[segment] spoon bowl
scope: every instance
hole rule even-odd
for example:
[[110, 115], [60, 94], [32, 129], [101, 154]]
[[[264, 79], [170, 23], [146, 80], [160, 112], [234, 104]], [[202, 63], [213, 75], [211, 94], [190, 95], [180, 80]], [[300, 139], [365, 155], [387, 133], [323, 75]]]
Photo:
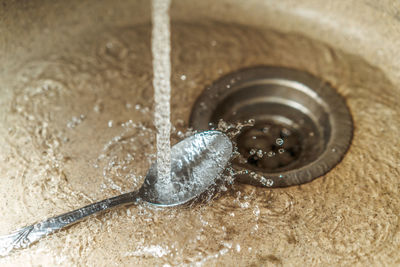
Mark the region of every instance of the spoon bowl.
[[183, 204], [197, 197], [213, 185], [225, 168], [231, 157], [233, 149], [230, 139], [224, 134], [218, 131], [206, 131], [194, 135], [187, 138], [173, 146], [171, 150], [171, 182], [165, 183], [157, 179], [157, 165], [156, 163], [151, 166], [146, 176], [145, 181], [139, 191], [140, 195], [143, 200], [155, 205], [162, 206], [174, 206]]

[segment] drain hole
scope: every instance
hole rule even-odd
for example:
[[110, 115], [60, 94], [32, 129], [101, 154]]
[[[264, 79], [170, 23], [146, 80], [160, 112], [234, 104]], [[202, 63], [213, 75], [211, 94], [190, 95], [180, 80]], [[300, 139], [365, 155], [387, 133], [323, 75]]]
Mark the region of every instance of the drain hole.
[[210, 124], [216, 124], [221, 119], [227, 122], [235, 123], [255, 119], [255, 125], [244, 129], [235, 139], [241, 156], [233, 162], [235, 168], [239, 170], [248, 170], [254, 175], [242, 175], [237, 178], [241, 182], [258, 185], [266, 185], [262, 181], [268, 179], [267, 186], [285, 186], [304, 183], [324, 174], [332, 168], [342, 159], [350, 144], [352, 136], [352, 119], [344, 100], [326, 83], [306, 73], [291, 69], [274, 67], [257, 67], [236, 72], [221, 78], [203, 92], [195, 104], [191, 116], [190, 123], [193, 128], [199, 130], [207, 130]]
[[[249, 169], [253, 169], [265, 172], [279, 172], [287, 169], [291, 169], [298, 161], [302, 150], [301, 145], [301, 135], [294, 129], [292, 129], [285, 125], [270, 122], [266, 123], [258, 124], [249, 129], [245, 129], [237, 138], [236, 142], [242, 159], [235, 162]], [[247, 163], [239, 163], [244, 161]]]

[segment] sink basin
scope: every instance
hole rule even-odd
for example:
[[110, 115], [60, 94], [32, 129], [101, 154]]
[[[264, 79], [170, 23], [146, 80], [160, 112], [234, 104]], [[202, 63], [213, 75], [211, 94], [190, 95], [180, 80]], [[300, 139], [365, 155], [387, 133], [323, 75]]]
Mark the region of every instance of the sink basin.
[[[172, 144], [184, 137], [188, 130], [190, 113], [196, 100], [207, 87], [223, 76], [241, 69], [259, 66], [276, 66], [304, 71], [326, 82], [344, 98], [353, 118], [354, 129], [352, 143], [342, 161], [325, 175], [305, 184], [283, 188], [263, 188], [237, 182], [222, 186], [209, 197], [210, 201], [183, 208], [161, 209], [143, 205], [117, 209], [95, 217], [51, 236], [29, 248], [0, 259], [0, 266], [38, 265], [59, 266], [206, 265], [367, 265], [397, 265], [400, 261], [399, 201], [400, 157], [400, 106], [400, 63], [398, 56], [400, 49], [400, 4], [394, 1], [353, 0], [327, 3], [315, 0], [292, 1], [242, 0], [198, 1], [174, 0], [171, 7], [172, 29], [172, 79], [171, 116], [173, 125]], [[153, 91], [152, 86], [150, 2], [146, 0], [118, 1], [56, 1], [43, 0], [34, 2], [16, 1], [2, 1], [0, 8], [0, 95], [0, 204], [0, 234], [6, 234], [20, 227], [139, 187], [150, 164], [155, 158], [155, 131], [152, 121]]]

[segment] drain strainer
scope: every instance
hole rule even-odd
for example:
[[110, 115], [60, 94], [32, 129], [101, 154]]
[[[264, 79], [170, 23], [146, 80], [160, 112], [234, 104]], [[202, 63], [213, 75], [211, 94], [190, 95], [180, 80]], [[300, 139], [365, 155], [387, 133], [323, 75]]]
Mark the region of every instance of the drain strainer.
[[278, 187], [302, 184], [310, 181], [326, 173], [341, 161], [351, 142], [353, 129], [352, 118], [344, 100], [329, 84], [307, 73], [292, 69], [277, 67], [257, 67], [239, 71], [223, 77], [205, 90], [197, 100], [192, 111], [190, 121], [191, 127], [197, 130], [207, 130], [212, 125], [217, 125], [220, 119], [232, 123], [242, 122], [251, 119], [255, 120], [254, 126], [244, 128], [240, 134], [235, 138], [241, 156], [233, 161], [233, 167], [243, 173], [236, 178], [241, 182], [256, 185], [272, 187]]

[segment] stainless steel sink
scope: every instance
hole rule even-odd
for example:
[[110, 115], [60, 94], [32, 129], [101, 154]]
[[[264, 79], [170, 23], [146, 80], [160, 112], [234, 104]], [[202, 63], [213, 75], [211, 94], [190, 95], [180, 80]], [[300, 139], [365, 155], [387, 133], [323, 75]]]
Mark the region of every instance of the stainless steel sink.
[[[172, 26], [172, 101], [173, 143], [183, 137], [188, 129], [190, 113], [197, 99], [205, 89], [226, 75], [257, 66], [269, 66], [299, 70], [325, 82], [343, 97], [351, 113], [354, 127], [352, 144], [340, 163], [327, 173], [309, 183], [282, 188], [268, 188], [239, 183], [221, 185], [209, 201], [189, 208], [155, 209], [144, 205], [116, 210], [58, 233], [30, 248], [0, 259], [0, 266], [42, 265], [46, 266], [187, 265], [397, 265], [400, 260], [399, 214], [400, 144], [398, 136], [400, 129], [400, 60], [399, 3], [395, 1], [328, 1], [306, 0], [298, 1], [242, 0], [198, 1], [174, 0], [171, 8]], [[0, 235], [31, 223], [138, 187], [148, 166], [154, 158], [154, 128], [152, 124], [152, 87], [150, 3], [144, 0], [116, 1], [10, 1], [0, 2], [0, 178]]]

